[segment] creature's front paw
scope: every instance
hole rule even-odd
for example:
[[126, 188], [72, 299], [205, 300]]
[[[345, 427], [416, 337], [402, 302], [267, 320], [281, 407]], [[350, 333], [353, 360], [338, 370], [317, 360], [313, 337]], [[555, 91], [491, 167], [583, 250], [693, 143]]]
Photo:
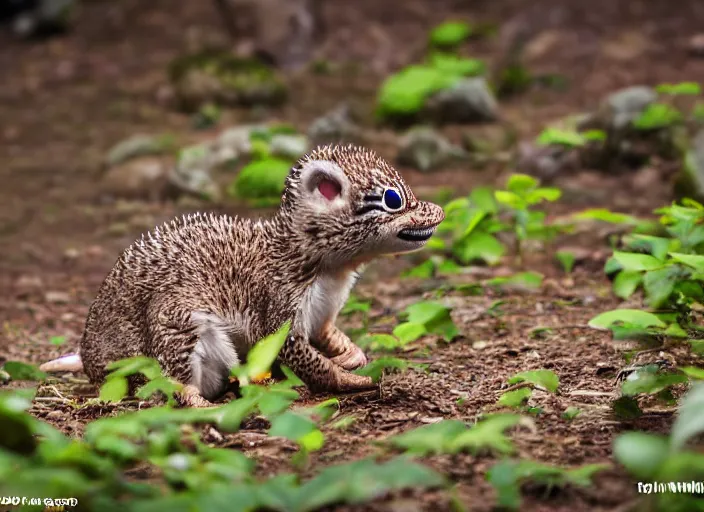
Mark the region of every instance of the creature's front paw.
[[354, 370], [362, 367], [366, 365], [368, 361], [364, 353], [361, 348], [354, 344], [350, 344], [343, 353], [335, 356], [331, 358], [332, 362], [341, 367], [347, 370]]
[[331, 391], [342, 392], [350, 392], [370, 390], [376, 389], [378, 385], [374, 383], [370, 377], [358, 375], [349, 372], [341, 369], [336, 369], [335, 374], [335, 389]]

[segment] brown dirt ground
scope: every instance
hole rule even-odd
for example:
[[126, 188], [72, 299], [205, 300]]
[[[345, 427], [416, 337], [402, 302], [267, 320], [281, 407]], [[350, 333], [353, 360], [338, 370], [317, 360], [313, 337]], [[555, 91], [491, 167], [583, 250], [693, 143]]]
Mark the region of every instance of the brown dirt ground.
[[[76, 347], [90, 301], [119, 251], [142, 231], [178, 212], [212, 206], [190, 202], [105, 204], [98, 200], [97, 186], [104, 152], [115, 142], [133, 133], [170, 131], [188, 137], [189, 119], [162, 107], [156, 99], [168, 60], [184, 51], [186, 39], [222, 29], [210, 2], [85, 1], [78, 25], [70, 35], [36, 43], [20, 43], [0, 31], [0, 69], [4, 70], [0, 98], [0, 180], [2, 187], [0, 206], [0, 359], [39, 363]], [[387, 377], [381, 396], [342, 398], [340, 414], [356, 416], [356, 422], [345, 432], [326, 430], [326, 447], [311, 460], [310, 472], [322, 464], [364, 456], [378, 450], [371, 442], [440, 418], [474, 419], [482, 412], [495, 410], [495, 402], [510, 375], [524, 369], [551, 368], [561, 377], [557, 395], [536, 394], [532, 400], [544, 410], [535, 420], [535, 431], [519, 430], [514, 435], [521, 456], [568, 466], [611, 460], [613, 436], [630, 428], [667, 433], [672, 420], [671, 412], [652, 409], [636, 422], [614, 421], [609, 412], [616, 372], [624, 365], [623, 356], [607, 335], [583, 328], [592, 315], [616, 306], [601, 270], [607, 246], [604, 234], [592, 231], [559, 242], [593, 251], [568, 278], [555, 265], [551, 254], [535, 253], [523, 267], [544, 272], [547, 282], [538, 294], [510, 293], [458, 298], [454, 313], [463, 335], [449, 346], [426, 338], [407, 357], [430, 363], [429, 372]], [[534, 32], [551, 31], [556, 41], [537, 49], [532, 68], [541, 72], [558, 72], [570, 81], [568, 91], [534, 90], [502, 103], [502, 113], [523, 138], [534, 135], [544, 123], [567, 114], [594, 107], [605, 94], [621, 86], [702, 79], [704, 61], [687, 56], [687, 39], [701, 29], [704, 10], [697, 1], [671, 1], [541, 0], [526, 8], [520, 1], [419, 1], [393, 2], [328, 0], [324, 7], [327, 33], [319, 54], [344, 65], [328, 76], [305, 73], [290, 77], [292, 101], [268, 115], [304, 129], [309, 121], [345, 99], [367, 105], [384, 74], [420, 56], [428, 28], [450, 16], [497, 24], [524, 23]], [[637, 189], [633, 174], [603, 175], [586, 170], [561, 181], [570, 191], [570, 200], [550, 211], [556, 215], [587, 206], [601, 206], [644, 214], [671, 198], [666, 174]], [[544, 490], [525, 489], [524, 510], [625, 510], [637, 500], [634, 483], [615, 465], [586, 490], [569, 489], [545, 495]], [[428, 463], [457, 481], [457, 497], [472, 510], [490, 510], [496, 498], [484, 475], [494, 458], [463, 456], [428, 458]], [[383, 277], [407, 263], [397, 258], [377, 265], [357, 292], [373, 298], [377, 316], [386, 308], [397, 312], [427, 291], [428, 285]], [[246, 444], [263, 474], [271, 474], [288, 464], [289, 446], [267, 440], [257, 422], [220, 442], [234, 448]], [[494, 182], [511, 170], [507, 166], [480, 170], [445, 170], [430, 177], [402, 168], [412, 186], [451, 186], [463, 192], [480, 183]], [[71, 434], [79, 436], [87, 420], [112, 411], [39, 403], [32, 411]], [[364, 506], [370, 510], [449, 510], [447, 495], [411, 492]], [[472, 42], [467, 50], [491, 60], [497, 53], [496, 43]], [[585, 412], [571, 423], [560, 418], [563, 410], [572, 404]], [[555, 328], [545, 339], [532, 339], [528, 334], [536, 325]], [[250, 112], [227, 112], [225, 124], [252, 119]], [[501, 267], [465, 278], [470, 281], [509, 270]], [[50, 336], [67, 336], [67, 344], [58, 348], [49, 343]], [[127, 232], [111, 235], [110, 225], [127, 223]], [[488, 307], [500, 298], [500, 316], [488, 315]], [[63, 300], [48, 301], [49, 290], [67, 293]], [[385, 156], [394, 157], [386, 143], [375, 148]], [[452, 138], [474, 128], [450, 128]], [[217, 210], [234, 212], [234, 206], [218, 205]], [[472, 348], [475, 341], [487, 341], [483, 349]], [[321, 399], [304, 395], [303, 403]]]

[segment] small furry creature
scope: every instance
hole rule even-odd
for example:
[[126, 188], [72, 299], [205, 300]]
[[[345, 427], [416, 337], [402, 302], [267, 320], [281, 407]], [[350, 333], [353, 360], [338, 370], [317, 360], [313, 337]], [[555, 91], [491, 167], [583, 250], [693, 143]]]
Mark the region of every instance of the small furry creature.
[[185, 406], [207, 406], [224, 391], [231, 368], [246, 358], [249, 348], [291, 319], [291, 328], [278, 360], [290, 368], [312, 389], [339, 392], [374, 388], [371, 379], [350, 372], [368, 363], [364, 354], [334, 323], [364, 265], [379, 255], [410, 252], [421, 248], [444, 218], [443, 210], [435, 204], [419, 201], [397, 172], [374, 152], [358, 147], [327, 146], [316, 149], [302, 159], [289, 171], [279, 211], [271, 219], [260, 221], [212, 215], [192, 214], [158, 227], [126, 249], [104, 281], [89, 313], [78, 354], [63, 357], [42, 365], [43, 371], [84, 371], [94, 383], [103, 382], [109, 362], [141, 354], [158, 359], [166, 374], [185, 385], [180, 397]]

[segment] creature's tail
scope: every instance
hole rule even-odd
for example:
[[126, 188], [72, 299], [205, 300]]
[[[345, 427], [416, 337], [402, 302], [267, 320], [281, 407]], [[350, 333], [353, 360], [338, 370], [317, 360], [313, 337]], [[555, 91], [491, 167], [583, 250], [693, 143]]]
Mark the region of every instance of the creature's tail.
[[83, 370], [83, 364], [79, 353], [63, 356], [40, 365], [39, 369], [44, 372], [52, 373], [57, 372], [79, 372]]

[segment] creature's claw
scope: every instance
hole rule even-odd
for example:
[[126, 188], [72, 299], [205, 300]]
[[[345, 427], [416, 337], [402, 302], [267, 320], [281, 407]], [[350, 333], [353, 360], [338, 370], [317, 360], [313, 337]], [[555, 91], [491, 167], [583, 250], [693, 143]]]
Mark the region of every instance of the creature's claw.
[[346, 348], [344, 352], [331, 358], [331, 361], [337, 365], [347, 370], [354, 370], [362, 367], [366, 365], [368, 361], [366, 356], [361, 348], [354, 344], [349, 344]]
[[184, 407], [201, 408], [213, 407], [217, 406], [202, 397], [198, 388], [192, 385], [188, 385], [183, 387], [181, 391], [178, 394], [178, 399], [182, 406]]
[[354, 374], [336, 367], [335, 374], [335, 382], [333, 391], [340, 392], [350, 392], [370, 390], [376, 389], [378, 386], [372, 381], [371, 377], [363, 376]]

